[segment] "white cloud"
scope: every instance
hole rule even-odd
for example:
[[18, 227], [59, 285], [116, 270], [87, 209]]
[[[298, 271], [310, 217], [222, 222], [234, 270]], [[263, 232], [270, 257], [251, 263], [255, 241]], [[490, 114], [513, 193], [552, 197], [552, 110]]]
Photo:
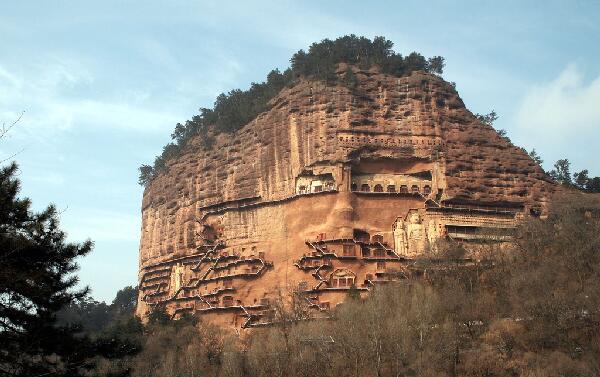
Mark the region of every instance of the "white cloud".
[[63, 228], [68, 230], [68, 239], [79, 242], [89, 238], [96, 242], [119, 241], [126, 241], [139, 242], [139, 237], [141, 224], [140, 215], [136, 214], [91, 208], [76, 208], [71, 209], [67, 208], [65, 213], [61, 215]]
[[554, 141], [564, 141], [582, 133], [590, 133], [597, 130], [600, 126], [600, 75], [588, 83], [584, 82], [583, 76], [576, 65], [572, 64], [561, 72], [559, 76], [551, 82], [533, 87], [526, 94], [522, 101], [516, 117], [516, 124], [521, 131], [528, 134], [542, 134], [546, 138], [550, 138]]
[[554, 161], [564, 158], [570, 159], [573, 171], [584, 169], [589, 169], [592, 175], [600, 174], [597, 164], [592, 163], [596, 160], [595, 142], [600, 136], [600, 75], [590, 80], [585, 80], [584, 76], [576, 65], [570, 64], [554, 79], [549, 82], [536, 85], [527, 90], [520, 103], [514, 119], [515, 127], [510, 130], [511, 135], [518, 145], [522, 145], [528, 150], [534, 148], [544, 157], [546, 169], [550, 169]]
[[38, 118], [36, 123], [41, 124], [45, 123], [45, 127], [49, 126], [53, 129], [68, 129], [74, 126], [83, 126], [87, 125], [124, 130], [152, 132], [165, 131], [165, 126], [170, 127], [175, 124], [179, 117], [164, 111], [137, 106], [131, 106], [126, 102], [120, 103], [92, 100], [77, 100], [75, 101], [60, 101], [47, 103], [43, 116], [45, 120]]
[[114, 129], [139, 132], [164, 132], [165, 127], [170, 127], [182, 118], [166, 109], [158, 107], [149, 99], [150, 95], [144, 91], [136, 90], [124, 92], [117, 95], [101, 96], [93, 89], [95, 78], [93, 74], [79, 62], [73, 60], [54, 58], [42, 65], [34, 64], [10, 70], [0, 65], [0, 120], [8, 121], [15, 118], [21, 110], [26, 110], [26, 115], [18, 128], [22, 138], [35, 138], [47, 140], [75, 127], [101, 127], [105, 129]]

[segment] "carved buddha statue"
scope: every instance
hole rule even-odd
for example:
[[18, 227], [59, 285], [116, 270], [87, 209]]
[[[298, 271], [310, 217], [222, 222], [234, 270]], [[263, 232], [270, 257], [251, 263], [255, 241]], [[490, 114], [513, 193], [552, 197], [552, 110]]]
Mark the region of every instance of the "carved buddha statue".
[[408, 255], [414, 255], [418, 254], [423, 253], [425, 249], [426, 235], [425, 228], [421, 221], [420, 216], [418, 212], [411, 212], [408, 219], [409, 221], [406, 226], [406, 230], [408, 242]]

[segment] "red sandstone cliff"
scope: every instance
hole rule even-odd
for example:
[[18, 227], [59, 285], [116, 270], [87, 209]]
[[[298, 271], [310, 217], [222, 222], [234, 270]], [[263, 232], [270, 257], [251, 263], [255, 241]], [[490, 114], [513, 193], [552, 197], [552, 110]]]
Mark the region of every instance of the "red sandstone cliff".
[[[207, 224], [219, 239], [235, 250], [244, 250], [244, 245], [262, 248], [276, 261], [273, 275], [288, 273], [292, 254], [296, 259], [302, 255], [303, 235], [321, 231], [320, 223], [329, 224], [322, 229], [331, 232], [358, 224], [363, 228], [391, 229], [394, 218], [405, 215], [410, 208], [418, 208], [415, 200], [381, 202], [389, 199], [362, 198], [343, 193], [350, 190], [351, 179], [345, 171], [375, 175], [394, 174], [417, 175], [427, 171], [436, 191], [427, 195], [437, 204], [516, 209], [523, 212], [543, 207], [552, 186], [543, 172], [526, 153], [497, 134], [494, 129], [481, 123], [465, 107], [454, 87], [435, 75], [419, 73], [400, 78], [372, 71], [356, 71], [358, 86], [353, 89], [304, 80], [284, 90], [270, 102], [272, 107], [233, 135], [218, 134], [216, 144], [209, 150], [202, 149], [199, 140], [192, 140], [180, 157], [170, 162], [167, 169], [155, 178], [145, 190], [142, 207], [143, 216], [140, 253], [140, 268], [194, 254], [204, 241], [199, 236]], [[298, 178], [307, 175], [326, 174], [332, 175], [332, 189], [340, 194], [322, 202], [318, 197], [301, 205], [284, 202], [298, 195]], [[374, 199], [386, 208], [397, 206], [397, 211], [378, 221], [367, 211]], [[262, 203], [270, 203], [283, 208], [231, 214], [236, 208], [258, 206]], [[274, 244], [274, 239], [286, 242], [285, 246]], [[290, 232], [293, 228], [297, 239], [292, 242]], [[274, 284], [278, 279], [274, 278], [261, 284]], [[345, 218], [345, 225], [335, 224]]]
[[440, 139], [444, 143], [440, 150], [446, 158], [447, 199], [477, 200], [491, 204], [544, 202], [549, 188], [547, 177], [525, 152], [498, 135], [494, 129], [479, 122], [465, 107], [457, 92], [451, 85], [435, 75], [417, 73], [408, 77], [398, 78], [372, 72], [358, 71], [359, 85], [353, 92], [342, 86], [326, 86], [320, 82], [303, 81], [291, 88], [283, 91], [272, 101], [273, 107], [233, 135], [220, 135], [212, 150], [204, 150], [193, 141], [184, 155], [169, 164], [168, 170], [157, 177], [145, 191], [142, 206], [144, 221], [141, 249], [142, 260], [157, 254], [166, 254], [187, 248], [193, 222], [201, 213], [201, 207], [228, 201], [257, 197], [266, 200], [283, 198], [294, 194], [294, 179], [304, 167], [346, 161], [357, 155], [373, 157], [409, 157], [415, 154], [413, 148], [394, 150], [378, 145], [372, 150], [341, 146], [336, 133], [344, 130], [363, 131], [376, 137], [378, 132], [422, 137], [426, 140]]

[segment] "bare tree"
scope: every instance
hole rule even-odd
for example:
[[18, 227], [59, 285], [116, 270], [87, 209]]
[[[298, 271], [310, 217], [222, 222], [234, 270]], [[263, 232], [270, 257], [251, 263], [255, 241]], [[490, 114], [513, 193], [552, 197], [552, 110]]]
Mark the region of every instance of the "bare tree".
[[[10, 123], [2, 122], [2, 124], [0, 127], [0, 140], [7, 136], [11, 129], [13, 129], [21, 120], [24, 114], [24, 110], [22, 112], [18, 114], [17, 118], [11, 122]], [[12, 159], [23, 151], [23, 149], [22, 149], [17, 152], [16, 152], [11, 155], [0, 160], [0, 164]]]

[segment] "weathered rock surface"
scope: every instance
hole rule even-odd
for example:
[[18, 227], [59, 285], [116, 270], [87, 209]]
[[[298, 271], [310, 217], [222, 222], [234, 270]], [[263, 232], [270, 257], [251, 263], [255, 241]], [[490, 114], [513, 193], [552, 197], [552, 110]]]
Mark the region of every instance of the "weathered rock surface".
[[365, 291], [378, 282], [393, 278], [389, 271], [406, 269], [405, 261], [435, 248], [436, 241], [445, 237], [477, 240], [479, 230], [512, 228], [520, 216], [542, 212], [554, 186], [526, 153], [477, 120], [465, 107], [453, 86], [434, 75], [419, 73], [399, 78], [368, 71], [357, 71], [358, 86], [351, 90], [343, 86], [327, 86], [321, 82], [303, 81], [283, 91], [272, 102], [272, 108], [232, 135], [219, 135], [213, 149], [205, 150], [193, 139], [183, 155], [170, 163], [167, 170], [154, 179], [143, 194], [140, 257], [140, 315], [153, 305], [164, 302], [171, 312], [194, 311], [245, 326], [268, 321], [269, 302], [283, 286], [306, 291], [308, 302], [321, 311], [342, 300], [350, 285]]

